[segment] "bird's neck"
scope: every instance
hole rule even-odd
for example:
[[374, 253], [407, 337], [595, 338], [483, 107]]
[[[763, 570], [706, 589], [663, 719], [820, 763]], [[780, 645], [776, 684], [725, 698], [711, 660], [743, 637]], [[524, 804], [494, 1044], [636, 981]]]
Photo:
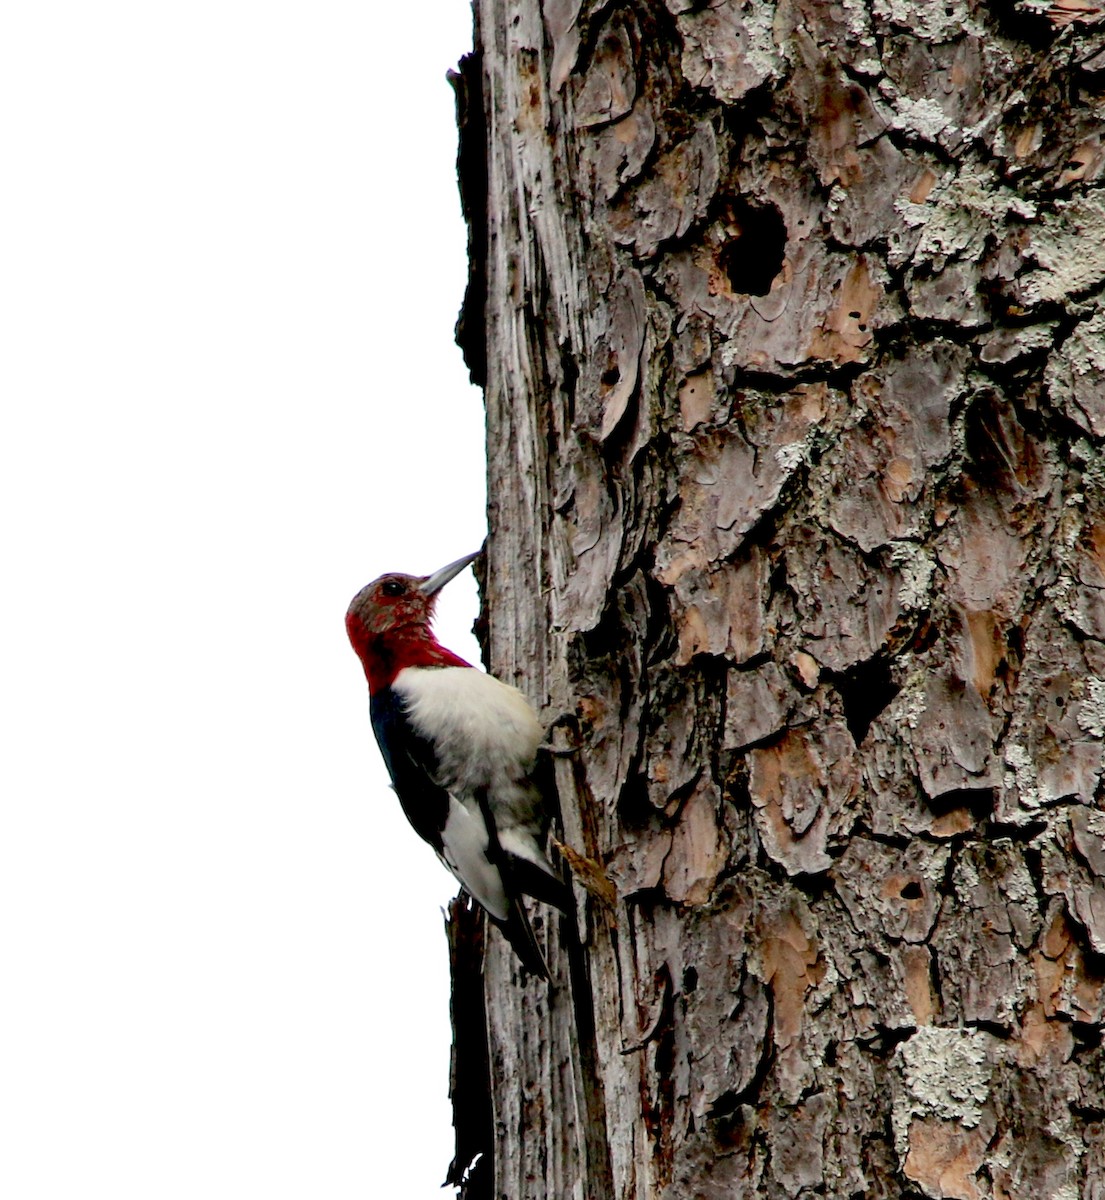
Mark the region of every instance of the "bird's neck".
[[423, 629], [407, 629], [393, 630], [381, 635], [368, 634], [355, 620], [349, 623], [350, 638], [364, 668], [370, 691], [374, 694], [391, 686], [398, 674], [407, 667], [444, 667], [448, 666], [471, 667], [469, 663], [440, 644], [431, 633]]

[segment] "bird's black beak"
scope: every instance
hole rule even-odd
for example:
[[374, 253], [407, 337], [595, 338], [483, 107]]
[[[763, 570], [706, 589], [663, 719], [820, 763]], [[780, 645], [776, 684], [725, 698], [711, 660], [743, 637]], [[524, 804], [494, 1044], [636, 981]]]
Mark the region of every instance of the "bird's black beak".
[[428, 577], [417, 587], [426, 596], [433, 596], [462, 571], [479, 557], [482, 551], [478, 551], [461, 558], [440, 569]]

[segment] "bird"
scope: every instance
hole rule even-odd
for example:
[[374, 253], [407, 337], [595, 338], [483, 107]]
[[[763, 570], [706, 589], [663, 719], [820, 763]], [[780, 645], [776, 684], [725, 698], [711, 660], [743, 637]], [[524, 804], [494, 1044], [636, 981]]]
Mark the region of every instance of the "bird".
[[431, 626], [439, 591], [480, 556], [479, 552], [459, 558], [426, 577], [397, 573], [383, 574], [356, 593], [346, 613], [346, 630], [369, 683], [371, 725], [399, 802], [411, 825], [506, 937], [527, 972], [546, 980], [550, 975], [521, 899], [526, 894], [569, 915], [573, 896], [542, 848], [549, 817], [534, 772], [543, 730], [532, 707], [520, 691], [477, 668], [438, 642]]

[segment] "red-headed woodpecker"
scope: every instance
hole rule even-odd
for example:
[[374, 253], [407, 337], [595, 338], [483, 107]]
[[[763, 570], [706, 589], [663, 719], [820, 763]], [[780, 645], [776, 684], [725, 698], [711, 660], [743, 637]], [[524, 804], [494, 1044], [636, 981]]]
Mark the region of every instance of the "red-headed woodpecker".
[[532, 776], [542, 732], [533, 709], [518, 690], [475, 668], [437, 642], [430, 625], [439, 590], [478, 557], [478, 553], [463, 557], [427, 577], [387, 573], [362, 589], [352, 600], [345, 619], [349, 638], [364, 667], [369, 686], [372, 727], [401, 805], [414, 830], [431, 845], [443, 863], [504, 933], [527, 970], [547, 979], [548, 972], [520, 899], [524, 893], [569, 913], [571, 891], [555, 872], [542, 847], [546, 825], [541, 796]]

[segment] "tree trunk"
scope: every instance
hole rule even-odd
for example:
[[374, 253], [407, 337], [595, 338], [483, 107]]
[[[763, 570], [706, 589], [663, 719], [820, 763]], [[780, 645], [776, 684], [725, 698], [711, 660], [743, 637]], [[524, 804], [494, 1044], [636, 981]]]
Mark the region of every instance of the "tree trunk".
[[[459, 80], [462, 188], [472, 232], [473, 272], [459, 337], [486, 392], [491, 527], [484, 590], [488, 666], [532, 698], [550, 725], [562, 841], [602, 867], [618, 893], [612, 904], [578, 888], [578, 931], [533, 908], [556, 986], [524, 979], [500, 936], [456, 931], [454, 965], [465, 996], [452, 1087], [463, 1136], [453, 1174], [469, 1199], [859, 1196], [1099, 1198], [1105, 1195], [1105, 821], [1101, 787], [1105, 700], [1105, 20], [1092, 4], [964, 0], [668, 0], [616, 5], [566, 0], [477, 0], [476, 47]], [[472, 982], [482, 957], [484, 1014]]]

